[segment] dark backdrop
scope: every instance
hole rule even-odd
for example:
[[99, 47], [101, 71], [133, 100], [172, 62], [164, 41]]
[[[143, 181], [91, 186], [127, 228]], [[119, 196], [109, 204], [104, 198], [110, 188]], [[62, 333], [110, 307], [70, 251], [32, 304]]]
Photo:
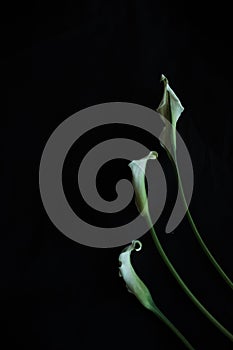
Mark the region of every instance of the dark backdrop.
[[[231, 25], [230, 10], [223, 2], [206, 8], [196, 2], [191, 3], [128, 0], [110, 1], [69, 1], [60, 3], [38, 1], [31, 4], [10, 4], [3, 14], [2, 65], [5, 74], [4, 89], [8, 94], [8, 118], [3, 116], [1, 125], [2, 159], [2, 221], [1, 275], [3, 332], [7, 347], [22, 348], [58, 350], [87, 349], [91, 348], [114, 349], [122, 348], [183, 349], [180, 341], [159, 321], [142, 307], [134, 297], [128, 293], [122, 280], [118, 276], [118, 256], [122, 248], [96, 249], [83, 246], [68, 239], [55, 228], [47, 216], [40, 200], [38, 181], [39, 160], [45, 143], [52, 132], [63, 120], [79, 110], [98, 103], [117, 101], [133, 102], [155, 109], [162, 97], [162, 87], [159, 81], [161, 73], [167, 76], [185, 108], [178, 128], [189, 149], [193, 162], [195, 177], [194, 192], [190, 208], [206, 243], [226, 272], [231, 276], [232, 234], [231, 218], [232, 212], [232, 86]], [[157, 304], [197, 349], [229, 349], [230, 343], [194, 306], [181, 290], [161, 260], [148, 233], [142, 238], [143, 251], [133, 257], [134, 267], [150, 288]], [[167, 202], [166, 209], [156, 226], [164, 248], [179, 272], [193, 292], [203, 303], [226, 327], [231, 328], [232, 295], [229, 288], [220, 278], [200, 249], [185, 218], [173, 235], [165, 235], [164, 230], [172, 205], [172, 200]], [[108, 179], [114, 174], [129, 176], [127, 165], [124, 161], [119, 168], [113, 164], [107, 168], [99, 187], [103, 195], [114, 198], [114, 185]], [[72, 161], [67, 163], [65, 183], [71, 199], [80, 211], [83, 207], [76, 198]], [[111, 136], [119, 136], [125, 130], [109, 128], [92, 135], [96, 143]], [[161, 163], [167, 170], [171, 196], [174, 200], [172, 173], [164, 153], [161, 149]], [[90, 139], [88, 135], [81, 145], [77, 145], [73, 157], [79, 157], [79, 149], [89, 149]], [[153, 148], [152, 142], [142, 131], [141, 142]], [[108, 217], [103, 224], [108, 225], [112, 219]], [[116, 219], [120, 222], [128, 217], [124, 212], [125, 217]], [[128, 131], [132, 138], [134, 131]]]

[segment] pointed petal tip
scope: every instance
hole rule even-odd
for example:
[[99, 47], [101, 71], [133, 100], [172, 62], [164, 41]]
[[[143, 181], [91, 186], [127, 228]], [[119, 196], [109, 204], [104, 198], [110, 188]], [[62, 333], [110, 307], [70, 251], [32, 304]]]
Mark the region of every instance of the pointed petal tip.
[[167, 78], [165, 76], [164, 74], [161, 74], [161, 78], [160, 81], [162, 81]]
[[168, 81], [167, 77], [163, 74], [161, 74], [160, 82], [164, 82], [164, 84], [168, 83]]

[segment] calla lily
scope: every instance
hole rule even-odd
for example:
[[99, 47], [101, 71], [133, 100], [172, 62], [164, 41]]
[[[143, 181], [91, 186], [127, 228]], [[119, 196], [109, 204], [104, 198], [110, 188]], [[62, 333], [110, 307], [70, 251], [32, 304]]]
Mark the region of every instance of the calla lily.
[[148, 202], [145, 184], [145, 173], [146, 169], [147, 161], [151, 159], [157, 159], [158, 157], [158, 153], [154, 151], [152, 151], [145, 157], [139, 160], [135, 160], [130, 163], [129, 166], [131, 168], [132, 174], [132, 181], [135, 193], [135, 200], [137, 207], [139, 211], [142, 216], [149, 217], [149, 213]]
[[165, 325], [169, 327], [171, 331], [175, 333], [176, 335], [184, 344], [189, 350], [195, 350], [192, 346], [188, 341], [182, 334], [160, 310], [155, 304], [152, 297], [150, 292], [147, 287], [144, 283], [138, 276], [135, 271], [131, 263], [131, 252], [135, 250], [136, 251], [140, 251], [142, 247], [141, 241], [135, 240], [130, 245], [123, 249], [119, 257], [119, 265], [120, 263], [119, 272], [120, 276], [124, 279], [127, 288], [130, 293], [134, 294], [141, 304], [147, 309], [153, 312]]
[[159, 312], [156, 306], [148, 289], [141, 279], [138, 276], [132, 266], [131, 261], [131, 252], [135, 250], [136, 251], [140, 251], [142, 247], [141, 241], [136, 240], [131, 242], [133, 243], [126, 247], [121, 253], [119, 257], [119, 262], [120, 266], [119, 268], [120, 272], [120, 276], [124, 279], [127, 288], [130, 293], [133, 293], [143, 306], [148, 309], [154, 312]]
[[[176, 125], [178, 120], [184, 109], [180, 101], [174, 92], [169, 85], [168, 79], [162, 74], [161, 79], [164, 84], [164, 90], [163, 97], [158, 108], [157, 107], [157, 111], [161, 116], [165, 126], [160, 136], [161, 141], [163, 146], [165, 146], [171, 144], [171, 149], [176, 153]], [[170, 123], [172, 128], [170, 130]]]

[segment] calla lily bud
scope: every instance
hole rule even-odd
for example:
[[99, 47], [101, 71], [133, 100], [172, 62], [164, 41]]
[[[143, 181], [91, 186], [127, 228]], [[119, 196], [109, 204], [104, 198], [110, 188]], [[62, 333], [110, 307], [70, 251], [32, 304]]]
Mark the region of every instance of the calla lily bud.
[[138, 209], [141, 215], [147, 217], [149, 216], [148, 200], [147, 197], [145, 182], [145, 173], [146, 169], [147, 161], [151, 159], [157, 159], [158, 157], [158, 153], [154, 151], [153, 151], [149, 153], [149, 155], [139, 160], [135, 160], [130, 163], [129, 166], [131, 168], [132, 174], [132, 181], [135, 193], [135, 201]]
[[160, 136], [160, 140], [165, 147], [170, 143], [174, 152], [176, 151], [176, 125], [178, 120], [184, 109], [180, 101], [174, 92], [169, 85], [167, 78], [162, 74], [161, 79], [164, 84], [164, 90], [163, 97], [157, 110], [157, 111], [161, 116], [165, 126]]

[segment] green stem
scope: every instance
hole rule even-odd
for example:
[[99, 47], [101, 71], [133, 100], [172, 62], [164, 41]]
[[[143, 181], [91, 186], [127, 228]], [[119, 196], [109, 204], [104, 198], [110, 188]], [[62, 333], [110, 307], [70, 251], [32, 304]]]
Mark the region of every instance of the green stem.
[[177, 162], [175, 159], [175, 164], [173, 163], [176, 173], [178, 181], [178, 183], [182, 197], [183, 203], [186, 210], [186, 215], [191, 226], [193, 232], [198, 242], [208, 258], [211, 262], [220, 275], [229, 286], [233, 289], [233, 283], [230, 278], [229, 278], [215, 259], [204, 242], [194, 222], [188, 207], [185, 196], [181, 179]]
[[157, 307], [157, 310], [152, 310], [152, 311], [165, 325], [169, 327], [172, 332], [178, 337], [189, 350], [195, 350], [191, 344], [189, 342], [178, 329], [174, 326], [172, 322], [167, 319], [167, 318]]
[[165, 264], [166, 264], [173, 276], [177, 281], [183, 290], [191, 300], [206, 317], [227, 337], [233, 342], [233, 336], [222, 324], [218, 322], [215, 318], [199, 301], [193, 294], [184, 282], [173, 266], [162, 247], [155, 231], [153, 227], [153, 224], [150, 217], [147, 217], [152, 237], [157, 249]]

